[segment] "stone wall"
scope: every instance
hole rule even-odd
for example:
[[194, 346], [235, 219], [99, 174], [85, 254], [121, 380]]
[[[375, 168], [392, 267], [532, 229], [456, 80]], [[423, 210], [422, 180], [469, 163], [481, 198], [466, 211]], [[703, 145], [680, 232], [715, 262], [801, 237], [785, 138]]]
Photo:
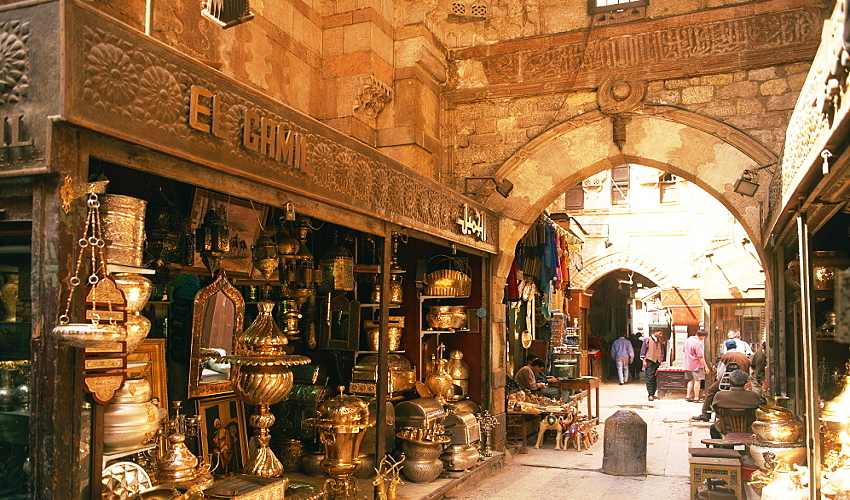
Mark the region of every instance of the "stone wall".
[[[807, 73], [809, 65], [803, 62], [693, 77], [652, 81], [647, 83], [644, 103], [676, 106], [717, 120], [743, 131], [778, 155], [784, 143], [785, 130]], [[459, 186], [465, 176], [491, 176], [500, 166], [530, 140], [553, 126], [599, 108], [595, 91], [582, 91], [509, 99], [496, 99], [457, 104], [449, 113], [449, 119], [454, 125], [454, 135], [451, 139], [451, 162]]]

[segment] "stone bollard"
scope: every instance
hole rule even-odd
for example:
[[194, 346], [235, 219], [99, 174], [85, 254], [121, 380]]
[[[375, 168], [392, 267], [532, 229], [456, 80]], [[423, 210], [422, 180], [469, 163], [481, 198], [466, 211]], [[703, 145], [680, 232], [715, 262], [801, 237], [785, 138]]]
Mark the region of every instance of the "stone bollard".
[[604, 424], [604, 443], [602, 472], [613, 475], [646, 475], [647, 426], [643, 419], [634, 411], [624, 410], [619, 410], [606, 420]]

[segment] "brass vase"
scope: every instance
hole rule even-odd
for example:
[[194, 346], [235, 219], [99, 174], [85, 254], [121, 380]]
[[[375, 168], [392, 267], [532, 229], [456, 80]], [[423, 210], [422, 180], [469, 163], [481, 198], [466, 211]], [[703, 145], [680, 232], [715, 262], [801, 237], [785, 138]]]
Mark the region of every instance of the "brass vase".
[[311, 360], [305, 356], [284, 354], [289, 339], [279, 329], [272, 316], [274, 301], [264, 300], [258, 304], [259, 314], [254, 322], [234, 340], [234, 345], [241, 346], [236, 354], [222, 358], [220, 362], [231, 363], [230, 379], [235, 393], [244, 403], [255, 407], [255, 413], [250, 416], [249, 423], [255, 430], [256, 448], [248, 458], [243, 470], [245, 474], [255, 475], [263, 477], [278, 477], [283, 471], [283, 466], [268, 445], [271, 437], [269, 429], [276, 419], [269, 409], [270, 405], [283, 401], [288, 396], [293, 384], [293, 376], [289, 366], [307, 364]]
[[452, 393], [454, 383], [447, 369], [448, 361], [441, 358], [435, 359], [436, 369], [426, 377], [425, 382], [426, 387], [430, 390], [434, 398], [444, 405]]

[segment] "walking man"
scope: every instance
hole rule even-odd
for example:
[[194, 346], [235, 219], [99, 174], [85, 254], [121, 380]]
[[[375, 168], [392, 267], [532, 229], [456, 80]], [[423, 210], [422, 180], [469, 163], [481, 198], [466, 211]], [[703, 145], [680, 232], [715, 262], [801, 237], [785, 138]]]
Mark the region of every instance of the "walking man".
[[611, 349], [611, 355], [615, 361], [619, 385], [623, 385], [629, 381], [629, 366], [634, 358], [634, 349], [625, 332], [620, 337], [613, 342]]
[[666, 360], [666, 344], [663, 340], [664, 336], [664, 331], [659, 329], [651, 332], [650, 336], [644, 339], [640, 355], [645, 373], [645, 378], [649, 401], [654, 401], [656, 397], [657, 384], [656, 375], [657, 370], [662, 362]]
[[686, 401], [699, 401], [702, 382], [710, 368], [704, 357], [704, 340], [708, 333], [703, 329], [699, 329], [696, 334], [690, 337], [685, 341], [684, 348], [684, 361], [683, 366], [687, 382]]

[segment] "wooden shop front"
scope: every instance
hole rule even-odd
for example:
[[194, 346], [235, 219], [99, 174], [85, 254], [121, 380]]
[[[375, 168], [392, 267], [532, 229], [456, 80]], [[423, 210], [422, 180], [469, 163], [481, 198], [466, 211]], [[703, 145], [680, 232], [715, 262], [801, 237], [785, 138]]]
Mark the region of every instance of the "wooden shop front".
[[[32, 375], [29, 407], [0, 412], [4, 426], [12, 412], [28, 423], [31, 437], [0, 444], [12, 451], [30, 462], [30, 498], [56, 498], [56, 491], [69, 492], [67, 498], [98, 497], [101, 470], [111, 457], [102, 448], [102, 404], [83, 387], [93, 374], [120, 374], [109, 363], [92, 366], [84, 349], [63, 344], [51, 335], [69, 295], [69, 279], [75, 271], [87, 210], [87, 193], [93, 190], [147, 201], [146, 225], [165, 212], [181, 221], [177, 244], [186, 251], [166, 262], [147, 256], [140, 269], [153, 270], [154, 295], [139, 313], [150, 320], [151, 332], [144, 343], [147, 361], [160, 361], [154, 392], [160, 391], [159, 408], [169, 410], [169, 400], [182, 400], [185, 414], [217, 412], [223, 422], [248, 418], [226, 383], [200, 387], [192, 381], [198, 352], [193, 294], [216, 282], [215, 275], [201, 263], [202, 248], [188, 246], [210, 209], [223, 207], [231, 229], [231, 250], [220, 265], [240, 299], [232, 299], [247, 329], [264, 294], [279, 303], [287, 280], [278, 269], [264, 278], [254, 260], [261, 237], [289, 234], [311, 253], [314, 270], [343, 252], [353, 261], [353, 286], [324, 285], [317, 273], [298, 308], [297, 335], [292, 335], [291, 351], [309, 356], [324, 386], [351, 385], [353, 367], [365, 356], [374, 356], [377, 368], [372, 397], [379, 401], [399, 395], [388, 391], [389, 363], [400, 356], [407, 358], [417, 382], [425, 381], [432, 354], [443, 358], [458, 350], [469, 367], [467, 397], [482, 409], [493, 408], [489, 376], [491, 335], [489, 309], [491, 256], [498, 251], [498, 218], [492, 211], [368, 147], [98, 12], [82, 1], [26, 2], [0, 11], [0, 20], [8, 35], [20, 39], [27, 81], [8, 89], [0, 108], [6, 122], [5, 155], [0, 165], [0, 208], [5, 216], [0, 223], [0, 250], [9, 255], [0, 272], [19, 275], [18, 318], [3, 323], [3, 361], [28, 360]], [[467, 275], [471, 284], [465, 293], [428, 295], [428, 274], [450, 269]], [[442, 330], [427, 323], [428, 307], [449, 306], [466, 311], [464, 324]], [[380, 456], [393, 446], [391, 432], [376, 432], [369, 451]], [[404, 318], [400, 342], [391, 353], [389, 318]], [[362, 320], [373, 321], [380, 331], [377, 338], [367, 335]], [[387, 422], [389, 407], [373, 405], [379, 422]], [[404, 299], [393, 303], [387, 293], [395, 283]], [[77, 295], [69, 311], [82, 314], [83, 300]], [[158, 241], [147, 225], [149, 247]], [[290, 422], [284, 414], [273, 434]], [[416, 397], [409, 389], [401, 398]], [[202, 442], [196, 454], [206, 455]]]

